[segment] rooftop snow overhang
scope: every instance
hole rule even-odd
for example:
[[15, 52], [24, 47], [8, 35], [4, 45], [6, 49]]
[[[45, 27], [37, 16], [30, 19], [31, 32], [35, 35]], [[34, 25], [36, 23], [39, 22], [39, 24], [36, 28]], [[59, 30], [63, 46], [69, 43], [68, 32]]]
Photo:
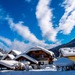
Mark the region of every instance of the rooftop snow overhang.
[[21, 52], [16, 50], [12, 50], [7, 53], [10, 54], [10, 52], [13, 52], [17, 55], [21, 54]]
[[18, 62], [14, 60], [8, 60], [10, 61], [6, 60], [0, 60], [0, 65], [2, 65], [6, 67], [11, 69], [15, 69], [15, 64], [19, 63]]
[[31, 57], [25, 54], [20, 54], [22, 55], [18, 55], [15, 59], [15, 60], [21, 57], [24, 57], [33, 62], [37, 64], [38, 64], [38, 61]]
[[7, 57], [9, 57], [11, 60], [15, 58], [15, 56], [11, 54], [7, 54], [3, 56], [2, 59], [3, 60]]
[[48, 50], [44, 48], [39, 46], [34, 46], [36, 47], [31, 48], [24, 53], [27, 53], [31, 51], [36, 51], [41, 50], [52, 56], [55, 54], [53, 52]]

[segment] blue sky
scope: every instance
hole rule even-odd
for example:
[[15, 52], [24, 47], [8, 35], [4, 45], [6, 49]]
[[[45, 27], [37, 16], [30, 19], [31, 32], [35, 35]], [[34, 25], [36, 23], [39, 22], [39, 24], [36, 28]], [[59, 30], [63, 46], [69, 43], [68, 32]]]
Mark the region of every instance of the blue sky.
[[75, 1], [73, 0], [0, 0], [0, 48], [2, 48], [6, 50], [15, 49], [24, 51], [25, 50], [33, 46], [39, 45], [47, 48], [51, 48], [58, 45], [63, 44], [68, 42], [74, 38], [75, 38], [75, 21], [74, 23], [75, 19]]

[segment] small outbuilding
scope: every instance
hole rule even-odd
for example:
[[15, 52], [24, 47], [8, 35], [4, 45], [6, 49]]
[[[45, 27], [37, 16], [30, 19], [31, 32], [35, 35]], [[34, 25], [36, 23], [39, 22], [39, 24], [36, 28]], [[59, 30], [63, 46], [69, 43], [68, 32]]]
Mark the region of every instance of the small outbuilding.
[[21, 54], [21, 52], [16, 50], [12, 50], [10, 51], [2, 57], [2, 60], [12, 60], [17, 56]]
[[16, 58], [16, 56], [21, 54], [21, 52], [17, 50], [12, 50], [7, 53], [10, 54], [11, 54], [15, 56]]

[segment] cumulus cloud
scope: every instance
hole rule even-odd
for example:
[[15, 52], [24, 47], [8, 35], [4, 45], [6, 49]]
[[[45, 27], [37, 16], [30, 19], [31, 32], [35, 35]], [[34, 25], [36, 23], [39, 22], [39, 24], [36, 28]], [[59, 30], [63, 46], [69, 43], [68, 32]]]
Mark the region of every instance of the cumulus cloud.
[[64, 34], [70, 34], [72, 30], [75, 26], [75, 0], [65, 0], [62, 5], [64, 7], [65, 11], [64, 15], [61, 17], [58, 29], [60, 31]]
[[39, 0], [38, 4], [36, 8], [36, 17], [38, 20], [39, 26], [42, 32], [42, 36], [46, 38], [50, 41], [55, 42], [57, 41], [56, 37], [57, 33], [56, 29], [53, 28], [52, 19], [53, 16], [52, 11], [49, 7], [49, 5], [51, 1], [49, 0]]

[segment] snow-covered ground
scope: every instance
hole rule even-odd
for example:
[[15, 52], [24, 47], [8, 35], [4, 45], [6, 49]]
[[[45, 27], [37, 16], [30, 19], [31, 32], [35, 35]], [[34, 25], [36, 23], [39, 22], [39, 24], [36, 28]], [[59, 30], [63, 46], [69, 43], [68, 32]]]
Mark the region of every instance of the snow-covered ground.
[[8, 71], [4, 70], [6, 71], [2, 71], [1, 70], [0, 75], [42, 75], [40, 74], [45, 75], [75, 75], [75, 71], [42, 71], [44, 70], [40, 71], [11, 71], [13, 70]]
[[55, 68], [46, 67], [45, 69], [33, 69], [28, 71], [57, 71], [57, 69]]

